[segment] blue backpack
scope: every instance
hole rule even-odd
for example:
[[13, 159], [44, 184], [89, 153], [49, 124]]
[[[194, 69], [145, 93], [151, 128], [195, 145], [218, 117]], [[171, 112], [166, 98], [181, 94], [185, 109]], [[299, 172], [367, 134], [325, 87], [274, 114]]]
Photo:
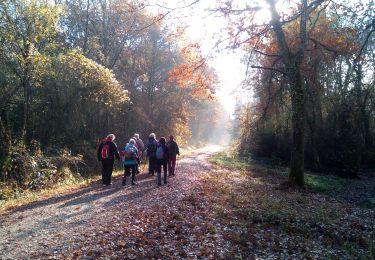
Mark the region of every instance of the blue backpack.
[[137, 159], [137, 155], [135, 151], [135, 147], [131, 147], [129, 146], [125, 148], [124, 153], [124, 159], [127, 160], [132, 160]]
[[159, 145], [156, 150], [156, 158], [159, 159], [164, 159], [166, 158], [164, 148], [162, 145]]

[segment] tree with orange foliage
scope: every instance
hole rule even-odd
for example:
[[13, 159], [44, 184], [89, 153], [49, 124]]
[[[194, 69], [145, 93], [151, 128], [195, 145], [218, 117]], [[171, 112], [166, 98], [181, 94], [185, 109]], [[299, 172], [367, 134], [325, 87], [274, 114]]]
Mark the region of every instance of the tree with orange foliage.
[[217, 81], [217, 77], [214, 71], [208, 65], [205, 58], [203, 58], [201, 53], [199, 44], [195, 43], [193, 44], [189, 44], [181, 49], [181, 53], [184, 60], [184, 63], [178, 65], [173, 68], [169, 73], [169, 80], [178, 84], [182, 88], [187, 88], [193, 96], [204, 96], [210, 99], [214, 99], [215, 88]]
[[[339, 51], [356, 52], [360, 49], [355, 39], [357, 33], [350, 28], [339, 30], [328, 26], [332, 23], [324, 23], [324, 14], [327, 9], [334, 13], [344, 13], [346, 6], [337, 4], [332, 1], [318, 0], [312, 1], [304, 0], [283, 2], [283, 7], [277, 0], [265, 0], [270, 18], [266, 19], [265, 5], [257, 1], [242, 6], [237, 4], [232, 0], [222, 4], [218, 10], [231, 19], [229, 30], [229, 38], [232, 47], [246, 46], [250, 52], [249, 67], [278, 75], [277, 79], [284, 82], [285, 87], [290, 97], [292, 133], [293, 137], [290, 161], [289, 184], [304, 187], [304, 142], [306, 118], [306, 102], [307, 90], [314, 78], [312, 72], [311, 77], [307, 77], [311, 63], [314, 59], [313, 53], [322, 49], [329, 51], [324, 55], [334, 55]], [[271, 88], [274, 93], [278, 92], [274, 80], [270, 79], [269, 83], [275, 86]], [[259, 64], [252, 64], [255, 60]]]

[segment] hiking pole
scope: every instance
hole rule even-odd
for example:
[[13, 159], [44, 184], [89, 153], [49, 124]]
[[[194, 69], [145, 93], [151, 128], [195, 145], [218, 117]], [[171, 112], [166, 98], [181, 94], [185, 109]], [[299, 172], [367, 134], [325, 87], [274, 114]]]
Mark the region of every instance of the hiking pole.
[[140, 163], [141, 174], [142, 173], [143, 173], [145, 169], [144, 165], [145, 167], [145, 162], [143, 159], [143, 167], [142, 164], [142, 159], [146, 157], [142, 156], [144, 155], [144, 151], [141, 156]]
[[138, 158], [138, 162], [139, 164], [137, 168], [138, 169], [138, 173], [137, 174], [143, 173], [142, 172], [142, 160], [143, 154], [141, 151], [141, 156]]
[[179, 156], [179, 154], [177, 158], [176, 156], [176, 163], [174, 171], [174, 175], [176, 175], [177, 170], [178, 166]]
[[144, 159], [143, 162], [143, 172], [147, 171], [146, 170], [146, 168], [148, 164], [148, 159], [149, 159], [147, 155], [147, 149], [145, 149], [142, 155]]
[[144, 173], [147, 163], [147, 148], [143, 151], [142, 155], [145, 154], [146, 154], [144, 158], [145, 158], [143, 167], [143, 171]]

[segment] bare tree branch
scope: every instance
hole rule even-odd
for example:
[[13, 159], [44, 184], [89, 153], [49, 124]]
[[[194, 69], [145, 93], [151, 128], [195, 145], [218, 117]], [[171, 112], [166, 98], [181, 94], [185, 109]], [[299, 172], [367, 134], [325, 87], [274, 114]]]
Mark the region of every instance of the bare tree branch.
[[360, 50], [356, 58], [355, 57], [355, 62], [358, 62], [359, 61], [361, 56], [365, 49], [370, 38], [371, 34], [375, 32], [375, 19], [374, 19], [371, 24], [370, 24], [368, 28], [371, 28], [371, 26], [373, 27], [368, 33], [363, 44], [362, 45]]
[[320, 46], [327, 50], [336, 54], [339, 53], [339, 50], [334, 49], [328, 46], [313, 38], [311, 38], [309, 37], [308, 39], [315, 43], [315, 44]]
[[275, 71], [280, 73], [284, 75], [285, 76], [287, 75], [286, 72], [283, 71], [272, 67], [266, 67], [254, 65], [249, 66], [252, 68], [267, 70]]
[[280, 55], [276, 54], [271, 54], [265, 53], [259, 50], [254, 50], [254, 52], [255, 52], [268, 57], [279, 57], [277, 58], [282, 57]]

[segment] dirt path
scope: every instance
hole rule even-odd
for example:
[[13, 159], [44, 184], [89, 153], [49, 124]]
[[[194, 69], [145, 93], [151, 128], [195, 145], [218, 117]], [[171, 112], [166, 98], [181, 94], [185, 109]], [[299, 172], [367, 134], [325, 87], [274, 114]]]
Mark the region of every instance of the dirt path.
[[215, 222], [204, 203], [209, 203], [196, 198], [203, 192], [199, 180], [203, 175], [209, 174], [210, 164], [206, 161], [209, 155], [221, 148], [219, 147], [208, 147], [180, 160], [178, 166], [176, 177], [171, 178], [168, 185], [157, 188], [155, 177], [151, 177], [145, 174], [139, 174], [138, 186], [121, 186], [121, 178], [113, 179], [113, 185], [108, 188], [97, 184], [59, 196], [36, 202], [15, 209], [9, 213], [0, 217], [0, 259], [11, 259], [50, 258], [54, 259], [79, 258], [88, 259], [102, 257], [121, 258], [168, 257], [174, 258], [204, 256], [210, 258], [223, 257], [226, 245], [221, 235], [220, 228]]

